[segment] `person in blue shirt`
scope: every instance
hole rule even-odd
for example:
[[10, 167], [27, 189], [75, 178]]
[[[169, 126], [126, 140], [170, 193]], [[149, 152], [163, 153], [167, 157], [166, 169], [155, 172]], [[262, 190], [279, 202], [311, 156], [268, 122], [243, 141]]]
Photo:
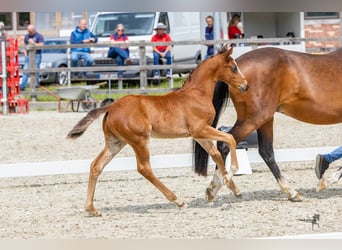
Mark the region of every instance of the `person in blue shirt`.
[[[25, 45], [43, 46], [44, 44], [44, 38], [41, 34], [36, 31], [36, 29], [34, 25], [28, 25], [27, 28], [27, 32], [29, 32], [25, 35], [24, 40]], [[40, 66], [42, 58], [42, 53], [40, 49], [36, 49], [38, 50], [35, 50], [35, 58], [36, 68], [38, 69]], [[22, 80], [20, 86], [20, 88], [23, 92], [25, 89], [28, 81], [29, 75], [29, 73], [24, 73], [22, 77]], [[27, 69], [29, 68], [29, 52], [25, 48], [24, 53], [25, 57], [25, 61], [24, 68]], [[37, 72], [36, 77], [36, 82], [35, 87], [39, 87], [39, 75]]]
[[[70, 44], [81, 44], [96, 43], [98, 39], [97, 38], [87, 27], [87, 22], [85, 19], [81, 19], [78, 25], [75, 29], [71, 34], [70, 39]], [[91, 66], [94, 62], [94, 60], [90, 54], [90, 48], [81, 47], [79, 48], [71, 48], [71, 66], [73, 67], [77, 67], [78, 65], [79, 60], [82, 59], [86, 62], [84, 66]], [[74, 74], [73, 77], [77, 76], [79, 74]], [[83, 72], [83, 76], [87, 75], [85, 74], [87, 73]]]
[[[214, 40], [214, 29], [213, 24], [214, 26], [214, 20], [213, 16], [210, 15], [206, 17], [206, 21], [207, 25], [205, 28], [205, 39], [208, 40]], [[214, 55], [215, 51], [214, 49], [214, 45], [206, 45], [207, 47], [207, 53], [205, 59], [209, 58], [209, 57]]]

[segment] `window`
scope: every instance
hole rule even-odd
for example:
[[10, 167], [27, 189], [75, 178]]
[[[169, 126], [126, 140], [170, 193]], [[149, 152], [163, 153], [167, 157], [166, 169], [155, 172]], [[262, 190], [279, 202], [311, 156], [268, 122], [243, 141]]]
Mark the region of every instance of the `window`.
[[6, 29], [10, 29], [14, 28], [12, 26], [12, 13], [10, 12], [0, 12], [0, 22], [3, 22], [5, 26], [5, 31]]
[[305, 19], [332, 19], [339, 18], [339, 12], [305, 12]]
[[35, 25], [38, 30], [56, 30], [56, 13], [54, 12], [36, 12], [35, 15], [35, 21], [36, 25]]
[[17, 15], [18, 30], [19, 29], [26, 29], [27, 25], [30, 24], [30, 12], [19, 12]]

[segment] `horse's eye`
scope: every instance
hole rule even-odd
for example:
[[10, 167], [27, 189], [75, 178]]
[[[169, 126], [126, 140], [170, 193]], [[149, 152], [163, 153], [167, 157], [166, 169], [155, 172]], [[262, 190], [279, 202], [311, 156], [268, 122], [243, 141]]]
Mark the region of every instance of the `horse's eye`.
[[232, 72], [235, 73], [237, 72], [237, 65], [236, 67], [235, 65], [231, 67]]

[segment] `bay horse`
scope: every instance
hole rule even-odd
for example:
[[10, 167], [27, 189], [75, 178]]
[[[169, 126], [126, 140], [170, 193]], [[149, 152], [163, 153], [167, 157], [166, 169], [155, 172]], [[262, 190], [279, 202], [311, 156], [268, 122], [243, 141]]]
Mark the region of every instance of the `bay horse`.
[[223, 159], [212, 140], [224, 141], [229, 147], [232, 154], [231, 164], [233, 169], [238, 168], [236, 153], [236, 144], [234, 139], [231, 135], [217, 130], [211, 126], [215, 115], [215, 111], [212, 101], [215, 85], [218, 80], [230, 84], [231, 88], [240, 91], [245, 91], [248, 87], [246, 80], [240, 72], [235, 61], [231, 56], [232, 49], [225, 45], [220, 53], [200, 63], [189, 76], [180, 89], [161, 96], [133, 95], [128, 95], [121, 98], [109, 105], [92, 110], [81, 120], [75, 126], [68, 134], [67, 138], [76, 138], [82, 135], [89, 125], [102, 114], [104, 114], [102, 127], [104, 132], [105, 144], [103, 149], [91, 164], [85, 210], [93, 216], [100, 216], [101, 212], [95, 209], [93, 202], [96, 182], [103, 169], [120, 150], [127, 144], [133, 148], [136, 158], [138, 172], [142, 175], [164, 194], [167, 199], [180, 207], [184, 206], [184, 202], [180, 199], [155, 176], [150, 165], [150, 155], [148, 143], [150, 137], [161, 138], [170, 138], [193, 137], [211, 156], [219, 168], [219, 175], [236, 196], [240, 196], [240, 192], [233, 182], [231, 174], [227, 172]]
[[[213, 100], [216, 112], [216, 116], [212, 125], [215, 128], [225, 102], [226, 98], [229, 93], [237, 113], [237, 118], [233, 127], [228, 131], [238, 143], [257, 129], [258, 141], [258, 152], [273, 174], [283, 193], [287, 194], [290, 201], [303, 201], [303, 196], [289, 185], [275, 161], [273, 143], [273, 125], [275, 112], [279, 112], [303, 122], [320, 125], [342, 123], [342, 48], [328, 54], [319, 55], [290, 51], [277, 48], [267, 47], [254, 50], [246, 53], [236, 59], [237, 64], [248, 83], [249, 91], [241, 93], [221, 83], [216, 84]], [[195, 172], [205, 176], [208, 162], [208, 154], [195, 142], [194, 151]], [[219, 177], [214, 175], [213, 181], [206, 191], [208, 201], [212, 200], [222, 185]], [[217, 146], [225, 161], [230, 149], [223, 142], [218, 142]], [[324, 184], [319, 183], [317, 189], [324, 189]]]

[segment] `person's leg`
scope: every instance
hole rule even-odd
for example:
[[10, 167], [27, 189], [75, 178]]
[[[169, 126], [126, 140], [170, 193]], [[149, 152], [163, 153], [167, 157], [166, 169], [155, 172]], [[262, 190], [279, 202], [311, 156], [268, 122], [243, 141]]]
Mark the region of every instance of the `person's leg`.
[[[118, 53], [116, 53], [116, 58], [117, 66], [123, 66], [124, 64], [124, 62], [125, 58], [123, 57]], [[123, 72], [124, 71], [120, 70], [118, 72], [118, 78], [123, 78]]]
[[[41, 62], [42, 58], [42, 55], [40, 54], [36, 54], [36, 66], [38, 70], [40, 67]], [[39, 80], [40, 76], [38, 72], [36, 75], [36, 87], [39, 87], [40, 85], [40, 78]]]
[[[20, 87], [21, 91], [24, 91], [26, 87], [28, 81], [29, 73], [23, 73], [21, 82]], [[25, 58], [24, 69], [28, 69], [29, 65], [28, 56], [25, 56]]]
[[90, 54], [91, 53], [88, 53], [84, 52], [83, 54], [82, 52], [82, 56], [86, 63], [86, 66], [92, 66], [94, 64], [94, 60]]
[[[166, 60], [166, 64], [169, 65], [171, 65], [172, 61], [171, 54], [170, 52], [167, 52], [165, 56]], [[167, 69], [166, 72], [166, 76], [167, 78], [171, 78], [172, 77], [171, 73], [171, 69]]]
[[[78, 65], [79, 57], [79, 53], [77, 52], [72, 52], [70, 57], [71, 61], [71, 67], [77, 67]], [[72, 77], [76, 77], [78, 74], [78, 72], [73, 72], [71, 73]]]
[[77, 67], [78, 65], [79, 56], [78, 52], [72, 52], [70, 57], [71, 61], [71, 67]]
[[341, 146], [337, 148], [328, 154], [324, 154], [324, 158], [328, 161], [329, 164], [341, 158], [342, 158], [342, 146]]
[[[86, 64], [84, 65], [87, 67], [92, 66], [94, 64], [94, 60], [90, 54], [91, 53], [82, 52], [81, 58], [83, 58]], [[83, 76], [86, 77], [86, 72], [82, 72]]]
[[[153, 59], [154, 65], [159, 65], [160, 56], [157, 52], [153, 52]], [[153, 73], [155, 78], [159, 77], [159, 71], [160, 70], [156, 69], [152, 71], [154, 72]]]

